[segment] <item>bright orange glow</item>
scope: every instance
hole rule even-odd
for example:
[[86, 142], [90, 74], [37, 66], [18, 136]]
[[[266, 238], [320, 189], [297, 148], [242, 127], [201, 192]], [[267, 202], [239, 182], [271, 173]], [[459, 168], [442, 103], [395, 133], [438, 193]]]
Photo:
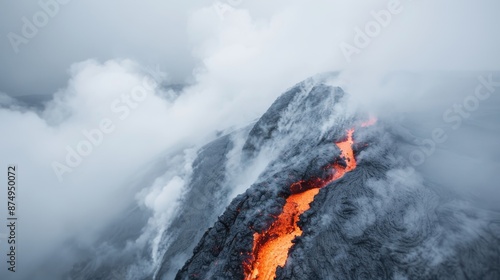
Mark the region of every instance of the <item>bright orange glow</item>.
[[356, 168], [356, 163], [352, 147], [353, 143], [352, 137], [354, 130], [352, 129], [347, 131], [347, 140], [336, 143], [341, 151], [341, 157], [342, 161], [337, 161], [328, 167], [331, 172], [326, 178], [314, 178], [307, 181], [300, 181], [292, 184], [291, 188], [292, 194], [287, 199], [282, 212], [273, 223], [268, 230], [261, 233], [255, 233], [252, 253], [250, 257], [244, 264], [245, 280], [257, 279], [262, 280], [274, 279], [277, 267], [285, 265], [288, 255], [288, 251], [293, 245], [292, 240], [296, 237], [302, 235], [302, 231], [297, 224], [301, 215], [310, 208], [310, 204], [321, 188], [338, 179], [344, 176], [344, 174]]

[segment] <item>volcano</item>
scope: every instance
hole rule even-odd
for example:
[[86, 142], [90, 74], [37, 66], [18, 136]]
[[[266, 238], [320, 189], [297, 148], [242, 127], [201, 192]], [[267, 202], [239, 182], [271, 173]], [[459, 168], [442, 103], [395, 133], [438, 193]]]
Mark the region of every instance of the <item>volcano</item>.
[[[149, 249], [96, 263], [84, 263], [73, 270], [74, 279], [131, 279], [131, 272], [138, 271], [139, 279], [260, 279], [500, 279], [500, 216], [497, 212], [484, 209], [430, 179], [405, 159], [405, 152], [413, 146], [407, 133], [393, 122], [372, 116], [351, 106], [351, 97], [334, 83], [335, 74], [328, 73], [309, 78], [284, 92], [254, 124], [227, 132], [198, 150], [185, 192], [173, 218], [162, 229], [155, 256], [151, 257]], [[107, 238], [106, 248], [126, 245], [123, 240], [136, 240], [141, 233], [137, 231], [147, 223], [140, 211], [134, 210], [124, 218], [133, 222], [135, 230], [119, 230], [129, 235]], [[144, 267], [151, 268], [151, 274], [143, 276]], [[122, 243], [113, 244], [113, 238]]]
[[[399, 135], [386, 124], [366, 114], [348, 112], [349, 97], [341, 88], [330, 85], [331, 75], [321, 75], [302, 82], [284, 93], [254, 125], [242, 132], [247, 139], [241, 149], [240, 170], [251, 167], [263, 157], [271, 158], [259, 176], [245, 192], [234, 198], [209, 229], [203, 233], [191, 256], [177, 273], [174, 279], [428, 279], [432, 278], [457, 279], [480, 275], [482, 279], [499, 279], [499, 243], [498, 234], [491, 225], [499, 221], [458, 199], [451, 199], [419, 174], [400, 156], [403, 145]], [[221, 175], [220, 164], [203, 168], [204, 178], [194, 175], [193, 182], [212, 186], [204, 198], [211, 202], [216, 194], [224, 192], [224, 184], [232, 183]], [[198, 160], [200, 166], [207, 155], [232, 144], [230, 135], [213, 142], [200, 153]], [[173, 266], [171, 250], [167, 250], [156, 279], [167, 279], [168, 272]]]

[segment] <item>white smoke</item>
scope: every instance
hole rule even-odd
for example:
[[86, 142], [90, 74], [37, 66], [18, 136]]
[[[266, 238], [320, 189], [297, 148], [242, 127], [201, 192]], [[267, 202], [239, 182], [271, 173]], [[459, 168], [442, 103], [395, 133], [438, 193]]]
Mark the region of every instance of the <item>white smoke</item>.
[[[84, 62], [72, 67], [72, 78], [65, 89], [61, 89], [43, 112], [4, 108], [0, 110], [0, 127], [5, 131], [10, 131], [10, 137], [3, 140], [2, 151], [3, 161], [18, 164], [20, 171], [19, 215], [23, 222], [23, 230], [19, 230], [19, 240], [23, 240], [19, 250], [27, 267], [37, 267], [43, 259], [60, 245], [74, 239], [80, 244], [92, 244], [105, 224], [134, 200], [134, 187], [129, 182], [147, 174], [147, 164], [165, 153], [200, 145], [213, 138], [216, 130], [251, 121], [254, 115], [262, 113], [265, 103], [248, 103], [248, 97], [239, 93], [229, 99], [228, 91], [211, 84], [204, 86], [200, 84], [186, 90], [174, 102], [161, 98], [161, 88], [147, 89], [144, 100], [133, 99], [134, 89], [144, 85], [144, 77], [150, 76], [133, 63], [125, 60], [102, 63], [91, 61]], [[190, 178], [172, 177], [170, 182], [158, 182], [152, 186], [150, 194], [144, 196], [144, 204], [156, 212], [153, 223], [157, 226], [162, 218], [175, 212], [175, 207], [167, 206], [179, 198], [183, 184]], [[109, 133], [103, 132], [101, 123], [107, 119], [106, 127], [115, 127]], [[30, 272], [26, 270], [18, 274], [21, 280]], [[120, 111], [113, 110], [113, 103], [121, 107]], [[261, 92], [262, 99], [267, 99], [266, 92]]]

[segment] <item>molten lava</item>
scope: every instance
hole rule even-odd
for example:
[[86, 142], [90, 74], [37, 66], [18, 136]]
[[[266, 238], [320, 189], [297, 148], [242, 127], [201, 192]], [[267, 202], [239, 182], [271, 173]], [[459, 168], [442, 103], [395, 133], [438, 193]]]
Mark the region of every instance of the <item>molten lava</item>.
[[352, 147], [353, 143], [353, 129], [347, 131], [347, 140], [336, 143], [341, 151], [340, 159], [328, 167], [331, 171], [327, 178], [314, 178], [307, 181], [300, 181], [292, 184], [291, 188], [292, 194], [287, 199], [282, 212], [273, 223], [268, 230], [261, 233], [255, 233], [252, 254], [250, 258], [244, 264], [245, 280], [256, 279], [266, 280], [269, 279], [274, 279], [277, 267], [285, 265], [288, 255], [288, 251], [293, 245], [292, 240], [296, 237], [302, 235], [302, 231], [297, 224], [301, 215], [310, 208], [310, 204], [321, 188], [338, 179], [344, 176], [344, 174], [356, 168], [356, 163]]

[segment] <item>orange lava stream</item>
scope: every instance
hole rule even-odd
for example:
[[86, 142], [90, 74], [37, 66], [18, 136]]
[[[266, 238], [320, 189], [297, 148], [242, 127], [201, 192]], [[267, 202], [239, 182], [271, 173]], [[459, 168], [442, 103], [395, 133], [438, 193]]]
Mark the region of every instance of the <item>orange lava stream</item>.
[[292, 241], [298, 236], [302, 236], [302, 231], [297, 224], [301, 215], [310, 208], [310, 204], [321, 188], [338, 179], [344, 176], [344, 174], [356, 168], [356, 163], [352, 147], [353, 143], [352, 136], [355, 129], [350, 129], [347, 134], [347, 140], [336, 143], [341, 151], [341, 156], [346, 164], [335, 163], [329, 166], [332, 172], [326, 179], [316, 178], [306, 181], [299, 181], [291, 185], [292, 194], [287, 199], [282, 212], [273, 223], [268, 230], [261, 233], [255, 233], [252, 254], [248, 261], [244, 263], [245, 280], [258, 279], [263, 280], [274, 279], [277, 267], [284, 266], [288, 257], [288, 251], [293, 245]]

